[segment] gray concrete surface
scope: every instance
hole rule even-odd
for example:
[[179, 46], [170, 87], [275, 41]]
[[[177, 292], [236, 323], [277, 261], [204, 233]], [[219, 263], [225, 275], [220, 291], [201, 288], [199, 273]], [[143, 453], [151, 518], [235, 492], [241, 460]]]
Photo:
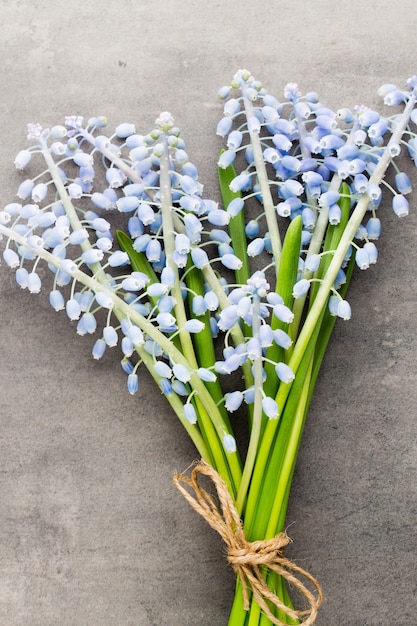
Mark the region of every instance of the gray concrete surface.
[[[221, 626], [226, 623], [233, 592], [233, 575], [224, 560], [222, 543], [176, 492], [170, 481], [173, 473], [186, 468], [196, 455], [185, 433], [145, 373], [141, 377], [139, 398], [125, 393], [125, 377], [114, 354], [97, 363], [90, 356], [91, 341], [77, 336], [66, 318], [51, 311], [45, 293], [33, 297], [15, 287], [13, 274], [2, 265], [0, 269], [0, 625], [5, 626]], [[329, 106], [380, 105], [376, 89], [385, 81], [401, 83], [417, 71], [416, 9], [414, 0], [333, 1], [328, 0], [222, 1], [98, 1], [0, 1], [0, 135], [0, 188], [2, 203], [13, 200], [18, 178], [12, 165], [16, 151], [25, 146], [26, 122], [38, 121], [45, 126], [62, 121], [65, 114], [107, 115], [112, 125], [129, 119], [146, 131], [161, 109], [174, 113], [193, 159], [199, 165], [208, 195], [217, 195], [214, 155], [220, 146], [213, 132], [220, 112], [215, 93], [241, 67], [247, 67], [276, 94], [289, 81], [298, 82], [303, 91], [316, 90]], [[288, 518], [293, 543], [290, 554], [319, 578], [326, 596], [317, 622], [319, 626], [412, 626], [417, 623], [416, 545], [417, 395], [416, 335], [417, 177], [409, 163], [415, 186], [413, 214], [401, 222], [387, 208], [378, 266], [355, 277], [350, 290], [353, 320], [338, 324], [323, 367], [301, 449]]]

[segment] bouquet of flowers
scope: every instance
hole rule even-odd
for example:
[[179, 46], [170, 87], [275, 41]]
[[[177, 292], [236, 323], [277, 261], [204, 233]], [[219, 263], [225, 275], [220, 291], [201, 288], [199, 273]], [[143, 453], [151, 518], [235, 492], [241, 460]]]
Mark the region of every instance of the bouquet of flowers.
[[[280, 101], [246, 70], [240, 70], [218, 94], [225, 106], [216, 133], [226, 141], [217, 160], [222, 204], [204, 197], [203, 186], [171, 113], [161, 112], [149, 134], [139, 134], [132, 123], [121, 123], [113, 133], [106, 133], [106, 118], [67, 117], [64, 124], [45, 129], [36, 123], [28, 125], [28, 139], [34, 144], [16, 154], [15, 167], [28, 173], [18, 188], [17, 199], [0, 210], [0, 234], [5, 237], [4, 262], [16, 271], [17, 285], [34, 293], [41, 291], [40, 262], [50, 268], [49, 300], [54, 310], [64, 310], [80, 335], [98, 333], [92, 352], [96, 360], [112, 347], [120, 351], [129, 393], [137, 393], [139, 367], [145, 365], [191, 438], [201, 458], [189, 475], [176, 475], [173, 481], [187, 500], [227, 542], [227, 558], [236, 573], [236, 592], [229, 625], [314, 624], [323, 593], [314, 577], [284, 556], [284, 549], [290, 540], [285, 531], [286, 509], [301, 436], [317, 376], [336, 318], [349, 319], [352, 311], [345, 296], [355, 266], [363, 270], [376, 262], [381, 222], [378, 215], [384, 189], [391, 191], [393, 211], [400, 217], [408, 214], [409, 177], [394, 162], [404, 145], [414, 160], [417, 144], [409, 125], [417, 123], [416, 100], [417, 77], [410, 78], [404, 90], [388, 83], [379, 90], [385, 104], [397, 108], [390, 118], [364, 106], [332, 112], [313, 92], [301, 95], [296, 84], [288, 84]], [[394, 187], [384, 180], [389, 165], [394, 168]], [[244, 414], [249, 436], [239, 439]], [[33, 170], [34, 157], [44, 163], [40, 174]]]

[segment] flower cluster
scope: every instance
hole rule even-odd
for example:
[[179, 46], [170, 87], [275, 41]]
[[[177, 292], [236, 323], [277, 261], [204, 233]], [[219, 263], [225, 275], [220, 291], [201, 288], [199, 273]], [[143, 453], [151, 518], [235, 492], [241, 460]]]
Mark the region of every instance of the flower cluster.
[[[222, 204], [204, 197], [204, 188], [170, 112], [161, 113], [149, 134], [139, 134], [132, 123], [121, 123], [112, 134], [106, 133], [106, 118], [67, 117], [64, 123], [45, 130], [37, 123], [28, 125], [29, 148], [18, 151], [14, 165], [26, 175], [17, 191], [17, 199], [0, 210], [0, 234], [7, 238], [3, 253], [4, 262], [15, 270], [18, 286], [37, 294], [43, 286], [38, 266], [43, 261], [51, 272], [50, 304], [57, 311], [65, 311], [80, 335], [97, 333], [92, 356], [99, 360], [108, 348], [119, 348], [130, 394], [139, 389], [138, 367], [143, 364], [153, 376], [205, 460], [217, 470], [227, 484], [249, 541], [272, 536], [282, 531], [295, 458], [315, 381], [336, 318], [348, 320], [352, 310], [345, 296], [354, 267], [366, 269], [377, 261], [381, 221], [379, 214], [385, 187], [392, 193], [392, 210], [401, 218], [409, 212], [410, 177], [394, 163], [404, 145], [416, 164], [417, 140], [410, 125], [417, 123], [416, 100], [417, 77], [410, 78], [405, 89], [385, 84], [379, 92], [388, 106], [403, 105], [403, 110], [387, 118], [364, 106], [332, 112], [313, 92], [302, 95], [294, 82], [286, 85], [282, 101], [273, 96], [246, 70], [240, 70], [218, 96], [224, 101], [223, 116], [217, 126], [217, 134], [226, 140], [218, 160]], [[242, 461], [233, 425], [234, 412], [246, 405], [250, 439]], [[244, 625], [246, 614], [238, 592], [230, 624]], [[290, 602], [277, 574], [270, 584], [280, 590], [287, 608]], [[394, 186], [388, 185], [384, 175], [391, 164], [394, 169]], [[259, 624], [256, 597], [251, 607], [251, 623]], [[34, 159], [43, 161], [42, 172], [34, 173]], [[285, 619], [296, 615], [289, 607]]]

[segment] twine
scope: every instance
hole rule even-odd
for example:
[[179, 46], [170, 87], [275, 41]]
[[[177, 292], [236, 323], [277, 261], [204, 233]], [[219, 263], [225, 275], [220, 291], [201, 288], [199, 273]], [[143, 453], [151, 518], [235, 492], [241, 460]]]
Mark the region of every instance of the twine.
[[[271, 603], [289, 617], [295, 620], [306, 617], [302, 624], [306, 626], [310, 626], [315, 622], [318, 608], [322, 600], [322, 592], [318, 581], [306, 571], [283, 556], [283, 548], [291, 542], [286, 532], [282, 532], [272, 539], [248, 542], [245, 536], [240, 518], [224, 481], [214, 468], [203, 460], [193, 468], [190, 478], [182, 474], [176, 474], [173, 479], [175, 485], [189, 503], [223, 539], [227, 546], [227, 558], [241, 582], [242, 588], [244, 610], [249, 611], [249, 590], [251, 590], [254, 598], [264, 613], [272, 623], [278, 626], [286, 625], [273, 615], [267, 602]], [[291, 585], [298, 589], [307, 601], [309, 608], [305, 610], [296, 610], [286, 605], [269, 589], [261, 570], [262, 566], [280, 575]], [[200, 474], [208, 477], [214, 485], [220, 505], [220, 509], [206, 490], [202, 488], [198, 481]], [[300, 579], [300, 577], [311, 582], [317, 593], [312, 593]]]

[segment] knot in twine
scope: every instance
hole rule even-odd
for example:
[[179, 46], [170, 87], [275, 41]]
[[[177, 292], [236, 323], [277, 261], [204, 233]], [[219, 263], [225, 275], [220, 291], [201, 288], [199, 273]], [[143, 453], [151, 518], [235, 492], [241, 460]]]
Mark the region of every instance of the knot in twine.
[[[310, 626], [315, 622], [318, 608], [322, 600], [321, 587], [316, 579], [283, 555], [283, 548], [292, 541], [284, 531], [271, 539], [248, 542], [246, 538], [240, 518], [224, 481], [214, 468], [203, 460], [193, 468], [190, 479], [183, 474], [176, 474], [173, 479], [175, 485], [189, 503], [223, 539], [227, 546], [227, 558], [241, 582], [242, 587], [244, 610], [249, 611], [249, 588], [252, 592], [254, 599], [271, 622], [278, 626], [286, 625], [273, 615], [269, 606], [268, 601], [289, 617], [297, 621], [304, 616], [308, 617], [302, 622], [304, 626]], [[281, 576], [301, 593], [307, 601], [309, 608], [305, 610], [296, 610], [282, 602], [278, 596], [270, 590], [260, 568], [263, 566]], [[208, 477], [214, 485], [220, 505], [220, 509], [207, 491], [197, 482], [200, 475]], [[305, 586], [300, 577], [310, 581], [315, 589], [316, 595]], [[192, 489], [191, 493], [186, 487]]]

